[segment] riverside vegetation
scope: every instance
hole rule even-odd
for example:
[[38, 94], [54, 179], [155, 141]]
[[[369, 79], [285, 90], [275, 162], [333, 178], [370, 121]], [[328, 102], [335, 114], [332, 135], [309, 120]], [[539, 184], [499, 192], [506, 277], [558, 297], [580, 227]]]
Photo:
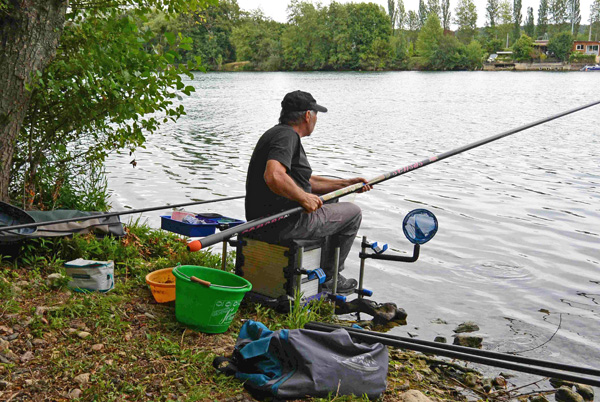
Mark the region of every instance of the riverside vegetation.
[[[302, 327], [307, 321], [336, 322], [329, 302], [314, 303], [306, 307], [296, 305], [290, 314], [281, 314], [257, 304], [243, 303], [228, 331], [224, 334], [206, 335], [186, 328], [175, 320], [173, 304], [156, 304], [144, 279], [146, 274], [153, 270], [174, 266], [178, 263], [214, 267], [220, 267], [220, 255], [205, 251], [190, 254], [185, 247], [185, 241], [175, 235], [134, 222], [126, 227], [126, 236], [120, 239], [109, 237], [98, 239], [92, 235], [50, 240], [35, 240], [26, 244], [20, 256], [12, 261], [2, 258], [0, 269], [0, 400], [21, 400], [203, 400], [240, 401], [253, 400], [239, 381], [218, 373], [211, 365], [214, 357], [231, 353], [243, 319], [255, 319], [273, 329]], [[485, 378], [467, 365], [409, 351], [391, 350], [387, 390], [380, 400], [391, 401], [541, 400], [540, 394], [553, 394], [554, 389], [525, 392], [508, 386], [505, 377]], [[79, 293], [68, 290], [63, 263], [74, 258], [115, 260], [116, 286], [110, 293]], [[334, 390], [329, 398], [313, 400], [340, 401], [366, 400], [361, 397], [339, 397]], [[227, 267], [232, 271], [234, 255], [229, 253]]]

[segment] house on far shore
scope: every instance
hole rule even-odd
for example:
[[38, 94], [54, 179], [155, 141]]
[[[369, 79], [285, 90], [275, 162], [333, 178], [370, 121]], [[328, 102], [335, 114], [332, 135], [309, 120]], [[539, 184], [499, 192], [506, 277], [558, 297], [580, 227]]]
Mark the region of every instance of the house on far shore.
[[[577, 52], [582, 54], [595, 55], [596, 57], [596, 63], [600, 62], [600, 41], [574, 41], [573, 44], [572, 52]], [[536, 40], [533, 44], [534, 48], [536, 48], [542, 53], [547, 54], [548, 50], [548, 40]]]
[[548, 50], [548, 40], [535, 40], [533, 44], [534, 48], [538, 49], [542, 54], [547, 54]]
[[595, 55], [596, 59], [596, 63], [600, 62], [600, 51], [599, 53], [600, 45], [600, 41], [574, 41], [573, 46], [573, 52], [577, 52], [588, 55]]

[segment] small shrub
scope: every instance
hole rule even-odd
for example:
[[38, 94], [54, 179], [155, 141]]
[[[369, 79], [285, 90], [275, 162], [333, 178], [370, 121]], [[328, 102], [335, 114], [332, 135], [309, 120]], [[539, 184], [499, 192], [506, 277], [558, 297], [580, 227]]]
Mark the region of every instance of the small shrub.
[[575, 52], [571, 54], [569, 58], [569, 62], [574, 63], [582, 63], [591, 64], [595, 63], [596, 59], [595, 55], [582, 54], [582, 53]]
[[409, 70], [424, 70], [427, 64], [427, 59], [424, 57], [414, 56], [409, 59], [408, 64]]

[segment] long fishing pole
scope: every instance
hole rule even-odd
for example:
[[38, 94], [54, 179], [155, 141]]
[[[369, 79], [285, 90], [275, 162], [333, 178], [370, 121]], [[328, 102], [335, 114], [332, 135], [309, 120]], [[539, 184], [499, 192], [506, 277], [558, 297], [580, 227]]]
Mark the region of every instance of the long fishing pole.
[[198, 205], [244, 198], [246, 196], [235, 196], [233, 197], [226, 197], [202, 201], [198, 201], [169, 205], [130, 210], [131, 211], [109, 212], [109, 213], [78, 217], [61, 219], [59, 220], [22, 224], [11, 226], [4, 226], [0, 227], [0, 232], [5, 231], [27, 228], [70, 222], [91, 220], [97, 218], [106, 218], [116, 216], [162, 210], [172, 208], [177, 208], [194, 205]]
[[[368, 184], [373, 185], [404, 174], [461, 153], [478, 147], [508, 136], [545, 123], [590, 107], [600, 104], [600, 101], [596, 101], [589, 104], [572, 109], [501, 133], [472, 143], [423, 160], [415, 163], [381, 175], [370, 180]], [[188, 244], [189, 251], [197, 251], [201, 249], [218, 243], [240, 233], [246, 233], [255, 230], [284, 219], [290, 216], [305, 211], [301, 206], [292, 209], [280, 212], [267, 217], [256, 219], [246, 223], [228, 229], [202, 239], [193, 241]], [[365, 185], [364, 183], [357, 183], [350, 186], [331, 192], [320, 197], [323, 202], [342, 197], [357, 191]]]
[[[509, 354], [471, 348], [462, 346], [446, 344], [411, 338], [396, 336], [384, 333], [373, 332], [367, 331], [367, 333], [375, 334], [379, 337], [396, 341], [400, 341], [438, 348], [453, 351], [459, 352], [501, 360], [556, 369], [561, 370], [596, 376], [600, 377], [600, 369], [588, 368], [541, 360]], [[365, 332], [365, 330], [337, 325], [318, 322], [309, 322], [304, 328], [326, 331], [331, 331], [342, 328], [352, 334], [356, 333], [360, 334]]]
[[[377, 333], [370, 331], [363, 330], [363, 331], [349, 333], [354, 338], [367, 343], [381, 343], [385, 345], [405, 349], [418, 351], [424, 353], [430, 353], [441, 356], [497, 367], [548, 377], [562, 379], [568, 381], [595, 386], [600, 386], [600, 379], [585, 377], [543, 368], [535, 366], [529, 366], [504, 360], [494, 359], [445, 349], [402, 341], [389, 339], [382, 337]], [[327, 332], [331, 332], [336, 329], [316, 325], [306, 324], [304, 328]]]

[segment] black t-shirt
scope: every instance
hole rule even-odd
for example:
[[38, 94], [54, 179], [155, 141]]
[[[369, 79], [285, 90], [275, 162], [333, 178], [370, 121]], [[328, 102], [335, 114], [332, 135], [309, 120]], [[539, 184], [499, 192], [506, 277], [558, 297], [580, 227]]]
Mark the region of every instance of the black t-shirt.
[[286, 169], [288, 174], [300, 188], [307, 192], [311, 193], [311, 186], [309, 180], [312, 174], [312, 170], [308, 161], [299, 136], [290, 126], [281, 124], [273, 127], [263, 134], [259, 140], [254, 150], [249, 164], [246, 183], [246, 196], [245, 201], [246, 219], [251, 220], [269, 215], [299, 206], [298, 203], [276, 194], [270, 190], [265, 181], [264, 177], [267, 161], [272, 159], [280, 162]]

